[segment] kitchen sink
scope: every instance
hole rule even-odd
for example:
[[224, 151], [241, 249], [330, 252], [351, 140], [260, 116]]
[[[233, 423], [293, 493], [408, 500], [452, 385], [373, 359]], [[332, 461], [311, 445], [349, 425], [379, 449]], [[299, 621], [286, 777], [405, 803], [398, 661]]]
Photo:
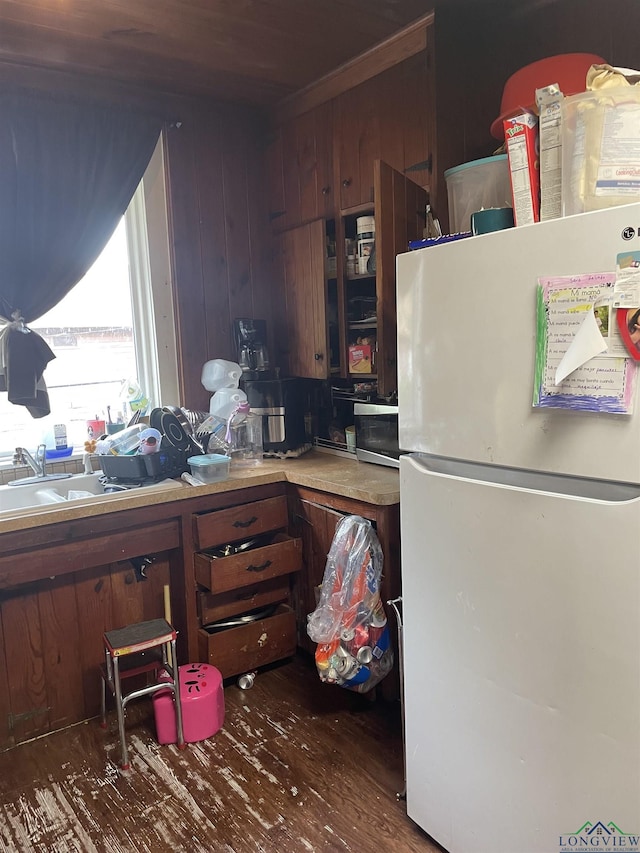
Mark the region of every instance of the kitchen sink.
[[4, 514], [16, 514], [15, 511], [26, 510], [40, 511], [44, 507], [51, 509], [55, 505], [68, 505], [83, 502], [93, 503], [120, 499], [124, 496], [146, 492], [181, 488], [181, 484], [174, 480], [165, 480], [125, 491], [105, 492], [104, 487], [100, 480], [101, 472], [90, 474], [77, 474], [65, 479], [42, 479], [19, 485], [9, 486], [0, 486], [0, 520]]

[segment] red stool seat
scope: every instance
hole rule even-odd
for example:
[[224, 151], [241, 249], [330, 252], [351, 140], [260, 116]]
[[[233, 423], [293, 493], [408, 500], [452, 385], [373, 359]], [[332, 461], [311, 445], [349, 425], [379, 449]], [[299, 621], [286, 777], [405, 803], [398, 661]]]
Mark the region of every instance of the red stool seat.
[[[180, 666], [178, 676], [183, 725], [184, 740], [189, 743], [203, 740], [215, 734], [223, 726], [225, 713], [224, 696], [221, 672], [216, 668], [206, 663], [192, 663]], [[162, 744], [175, 743], [177, 739], [175, 705], [171, 691], [167, 690], [154, 694], [153, 703], [158, 742]], [[157, 681], [162, 681], [165, 676], [161, 672]]]

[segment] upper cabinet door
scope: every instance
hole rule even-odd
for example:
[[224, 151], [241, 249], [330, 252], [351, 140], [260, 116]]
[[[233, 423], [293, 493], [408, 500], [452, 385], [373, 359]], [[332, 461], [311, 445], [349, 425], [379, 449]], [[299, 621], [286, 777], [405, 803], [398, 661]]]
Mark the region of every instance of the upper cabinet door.
[[359, 205], [373, 202], [373, 164], [375, 159], [380, 156], [380, 129], [379, 120], [377, 78], [373, 78], [341, 94], [334, 101], [334, 169], [339, 192], [339, 208], [345, 210]]
[[330, 371], [330, 358], [326, 309], [327, 301], [327, 280], [325, 270], [326, 233], [324, 220], [319, 220], [282, 233], [278, 238], [279, 244], [280, 271], [285, 291], [287, 340], [286, 350], [289, 373], [294, 376], [318, 379], [328, 378]]
[[287, 122], [277, 129], [267, 151], [266, 167], [268, 172], [269, 200], [269, 212], [274, 231], [293, 228], [306, 222], [332, 215], [334, 205], [333, 172], [333, 146], [332, 103], [327, 102]]
[[331, 218], [334, 204], [333, 180], [332, 119], [332, 104], [327, 102], [295, 119], [296, 146], [297, 150], [300, 223], [324, 217]]
[[401, 172], [410, 171], [417, 183], [427, 187], [430, 182], [432, 103], [432, 77], [429, 67], [429, 51], [423, 50], [336, 97], [334, 101], [334, 164], [341, 211], [374, 202], [374, 161], [380, 159]]
[[401, 173], [379, 159], [374, 165], [374, 181], [376, 228], [376, 286], [378, 327], [377, 334], [377, 360], [378, 394], [385, 395], [397, 390], [397, 336], [395, 259], [398, 254], [407, 251], [408, 242], [422, 237], [425, 221], [425, 211], [428, 198], [426, 191]]

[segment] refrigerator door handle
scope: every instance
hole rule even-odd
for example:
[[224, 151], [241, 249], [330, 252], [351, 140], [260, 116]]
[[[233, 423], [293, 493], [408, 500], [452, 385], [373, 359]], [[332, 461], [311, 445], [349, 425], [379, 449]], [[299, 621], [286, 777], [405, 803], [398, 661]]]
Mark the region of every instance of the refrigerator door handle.
[[448, 478], [486, 484], [497, 488], [521, 490], [554, 496], [561, 498], [588, 501], [598, 503], [619, 504], [640, 501], [640, 484], [624, 483], [525, 470], [458, 460], [418, 453], [412, 453], [402, 456], [400, 462], [401, 483], [406, 466], [411, 466], [424, 475]]

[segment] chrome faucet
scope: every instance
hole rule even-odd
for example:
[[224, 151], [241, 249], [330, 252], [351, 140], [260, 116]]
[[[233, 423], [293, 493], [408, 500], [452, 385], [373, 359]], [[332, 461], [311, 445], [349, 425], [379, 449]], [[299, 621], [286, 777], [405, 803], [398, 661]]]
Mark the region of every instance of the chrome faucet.
[[15, 448], [13, 459], [13, 466], [26, 465], [34, 472], [34, 476], [18, 479], [9, 482], [9, 486], [15, 486], [39, 483], [46, 481], [65, 479], [72, 477], [72, 473], [52, 473], [48, 474], [46, 470], [46, 446], [44, 443], [39, 445], [35, 453], [35, 458], [25, 448], [19, 447]]
[[46, 477], [46, 444], [39, 444], [35, 454], [35, 458], [24, 448], [20, 447], [16, 447], [13, 459], [13, 465], [28, 465], [37, 477]]

